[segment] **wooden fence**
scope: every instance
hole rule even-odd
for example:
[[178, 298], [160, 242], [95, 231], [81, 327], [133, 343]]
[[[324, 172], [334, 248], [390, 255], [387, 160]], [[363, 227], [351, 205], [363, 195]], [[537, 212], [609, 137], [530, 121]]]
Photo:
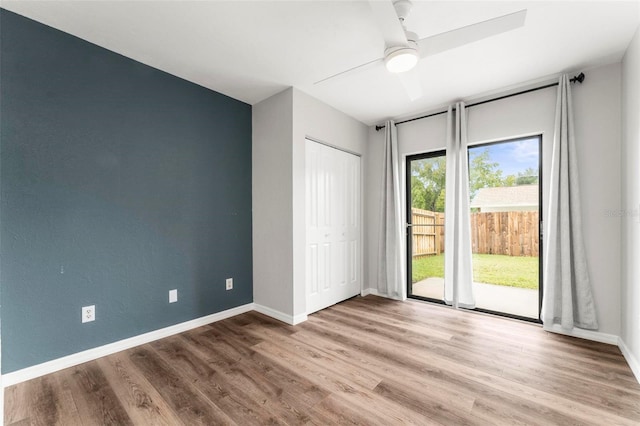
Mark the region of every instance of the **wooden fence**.
[[[497, 254], [513, 256], [530, 256], [537, 257], [539, 252], [538, 211], [511, 211], [505, 212], [471, 213], [471, 230], [472, 252], [482, 254]], [[444, 253], [444, 213], [434, 212], [412, 208], [413, 256], [418, 257]]]
[[413, 254], [414, 257], [444, 253], [444, 213], [435, 212], [414, 208], [412, 208]]
[[507, 212], [483, 213], [471, 213], [472, 253], [491, 254], [499, 254], [513, 256], [530, 256], [537, 257], [539, 252], [538, 211], [511, 211]]

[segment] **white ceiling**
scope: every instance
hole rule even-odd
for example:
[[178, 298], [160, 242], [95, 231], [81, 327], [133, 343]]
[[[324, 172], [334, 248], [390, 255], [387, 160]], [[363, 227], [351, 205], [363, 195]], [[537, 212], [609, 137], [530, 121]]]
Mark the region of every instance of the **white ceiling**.
[[525, 27], [424, 59], [419, 64], [424, 97], [411, 102], [396, 75], [388, 74], [382, 65], [368, 68], [357, 74], [314, 84], [318, 80], [382, 56], [384, 41], [366, 1], [79, 1], [3, 1], [2, 7], [64, 31], [121, 54], [253, 105], [288, 87], [293, 86], [367, 124], [378, 123], [389, 117], [406, 117], [460, 99], [467, 98], [563, 72], [580, 70], [595, 65], [619, 61], [640, 23], [640, 1], [495, 1], [416, 1], [406, 25], [421, 38], [523, 9], [528, 9]]

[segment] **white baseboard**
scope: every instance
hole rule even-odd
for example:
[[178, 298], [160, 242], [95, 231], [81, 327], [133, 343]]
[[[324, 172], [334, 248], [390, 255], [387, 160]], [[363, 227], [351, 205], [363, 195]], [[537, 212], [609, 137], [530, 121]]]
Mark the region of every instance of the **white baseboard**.
[[293, 317], [293, 321], [292, 321], [291, 325], [296, 325], [301, 323], [307, 321], [308, 317], [308, 315], [306, 314], [301, 314]]
[[369, 295], [379, 295], [378, 292], [378, 290], [374, 288], [365, 288], [367, 289], [362, 289], [361, 294], [362, 297]]
[[573, 328], [572, 330], [566, 330], [562, 328], [559, 324], [554, 324], [550, 326], [543, 326], [543, 330], [547, 331], [570, 336], [599, 342], [618, 346], [619, 338], [617, 335], [610, 334], [594, 331], [577, 328]]
[[637, 381], [640, 383], [640, 362], [634, 355], [627, 346], [622, 338], [620, 337], [618, 342], [618, 346], [631, 369]]
[[368, 288], [370, 289], [364, 289], [361, 294], [363, 296], [370, 295], [368, 294], [373, 295], [399, 301], [405, 301], [407, 297], [401, 297], [389, 296], [388, 294], [379, 292], [377, 289], [373, 288]]
[[308, 317], [304, 314], [293, 316], [286, 314], [274, 309], [258, 304], [254, 304], [254, 310], [265, 315], [283, 322], [290, 325], [295, 325], [306, 321]]
[[[295, 325], [307, 320], [307, 314], [292, 316], [259, 304], [250, 303], [244, 305], [178, 324], [112, 343], [73, 354], [0, 376], [0, 395], [2, 395], [4, 388], [89, 361], [186, 331], [247, 312], [254, 310], [270, 317], [291, 325]], [[615, 335], [575, 328], [570, 331], [564, 330], [557, 324], [550, 327], [545, 326], [544, 329], [548, 331], [619, 346], [622, 353], [639, 383], [640, 383], [640, 364], [621, 338]], [[379, 295], [377, 289], [363, 289], [361, 295]], [[2, 418], [0, 418], [0, 426], [2, 423]]]
[[307, 314], [292, 316], [264, 306], [253, 303], [249, 303], [241, 306], [157, 330], [66, 356], [2, 375], [0, 379], [0, 385], [3, 389], [10, 386], [67, 368], [103, 357], [121, 351], [180, 333], [205, 325], [254, 310], [291, 325], [295, 325], [307, 320]]
[[171, 326], [115, 342], [102, 346], [83, 351], [9, 373], [2, 376], [2, 387], [6, 387], [67, 368], [124, 350], [196, 328], [205, 325], [254, 310], [254, 303], [244, 305]]

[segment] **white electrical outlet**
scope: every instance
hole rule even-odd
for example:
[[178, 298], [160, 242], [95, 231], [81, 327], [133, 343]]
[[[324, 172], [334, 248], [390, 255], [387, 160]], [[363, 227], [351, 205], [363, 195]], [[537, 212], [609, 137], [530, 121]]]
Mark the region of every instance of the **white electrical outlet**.
[[95, 305], [90, 305], [92, 306], [86, 306], [81, 308], [81, 317], [82, 323], [90, 322], [95, 320]]
[[177, 288], [169, 291], [169, 303], [172, 303], [177, 302], [178, 298]]
[[233, 279], [231, 278], [227, 278], [226, 281], [226, 290], [232, 290], [233, 288]]

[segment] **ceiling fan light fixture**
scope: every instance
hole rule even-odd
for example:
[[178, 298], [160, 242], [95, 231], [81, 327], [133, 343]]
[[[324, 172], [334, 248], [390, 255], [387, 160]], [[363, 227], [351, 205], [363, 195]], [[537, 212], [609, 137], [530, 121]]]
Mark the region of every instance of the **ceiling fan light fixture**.
[[415, 67], [419, 59], [418, 53], [416, 49], [412, 47], [402, 47], [398, 48], [388, 49], [384, 59], [387, 70], [392, 73], [400, 73], [408, 71]]

